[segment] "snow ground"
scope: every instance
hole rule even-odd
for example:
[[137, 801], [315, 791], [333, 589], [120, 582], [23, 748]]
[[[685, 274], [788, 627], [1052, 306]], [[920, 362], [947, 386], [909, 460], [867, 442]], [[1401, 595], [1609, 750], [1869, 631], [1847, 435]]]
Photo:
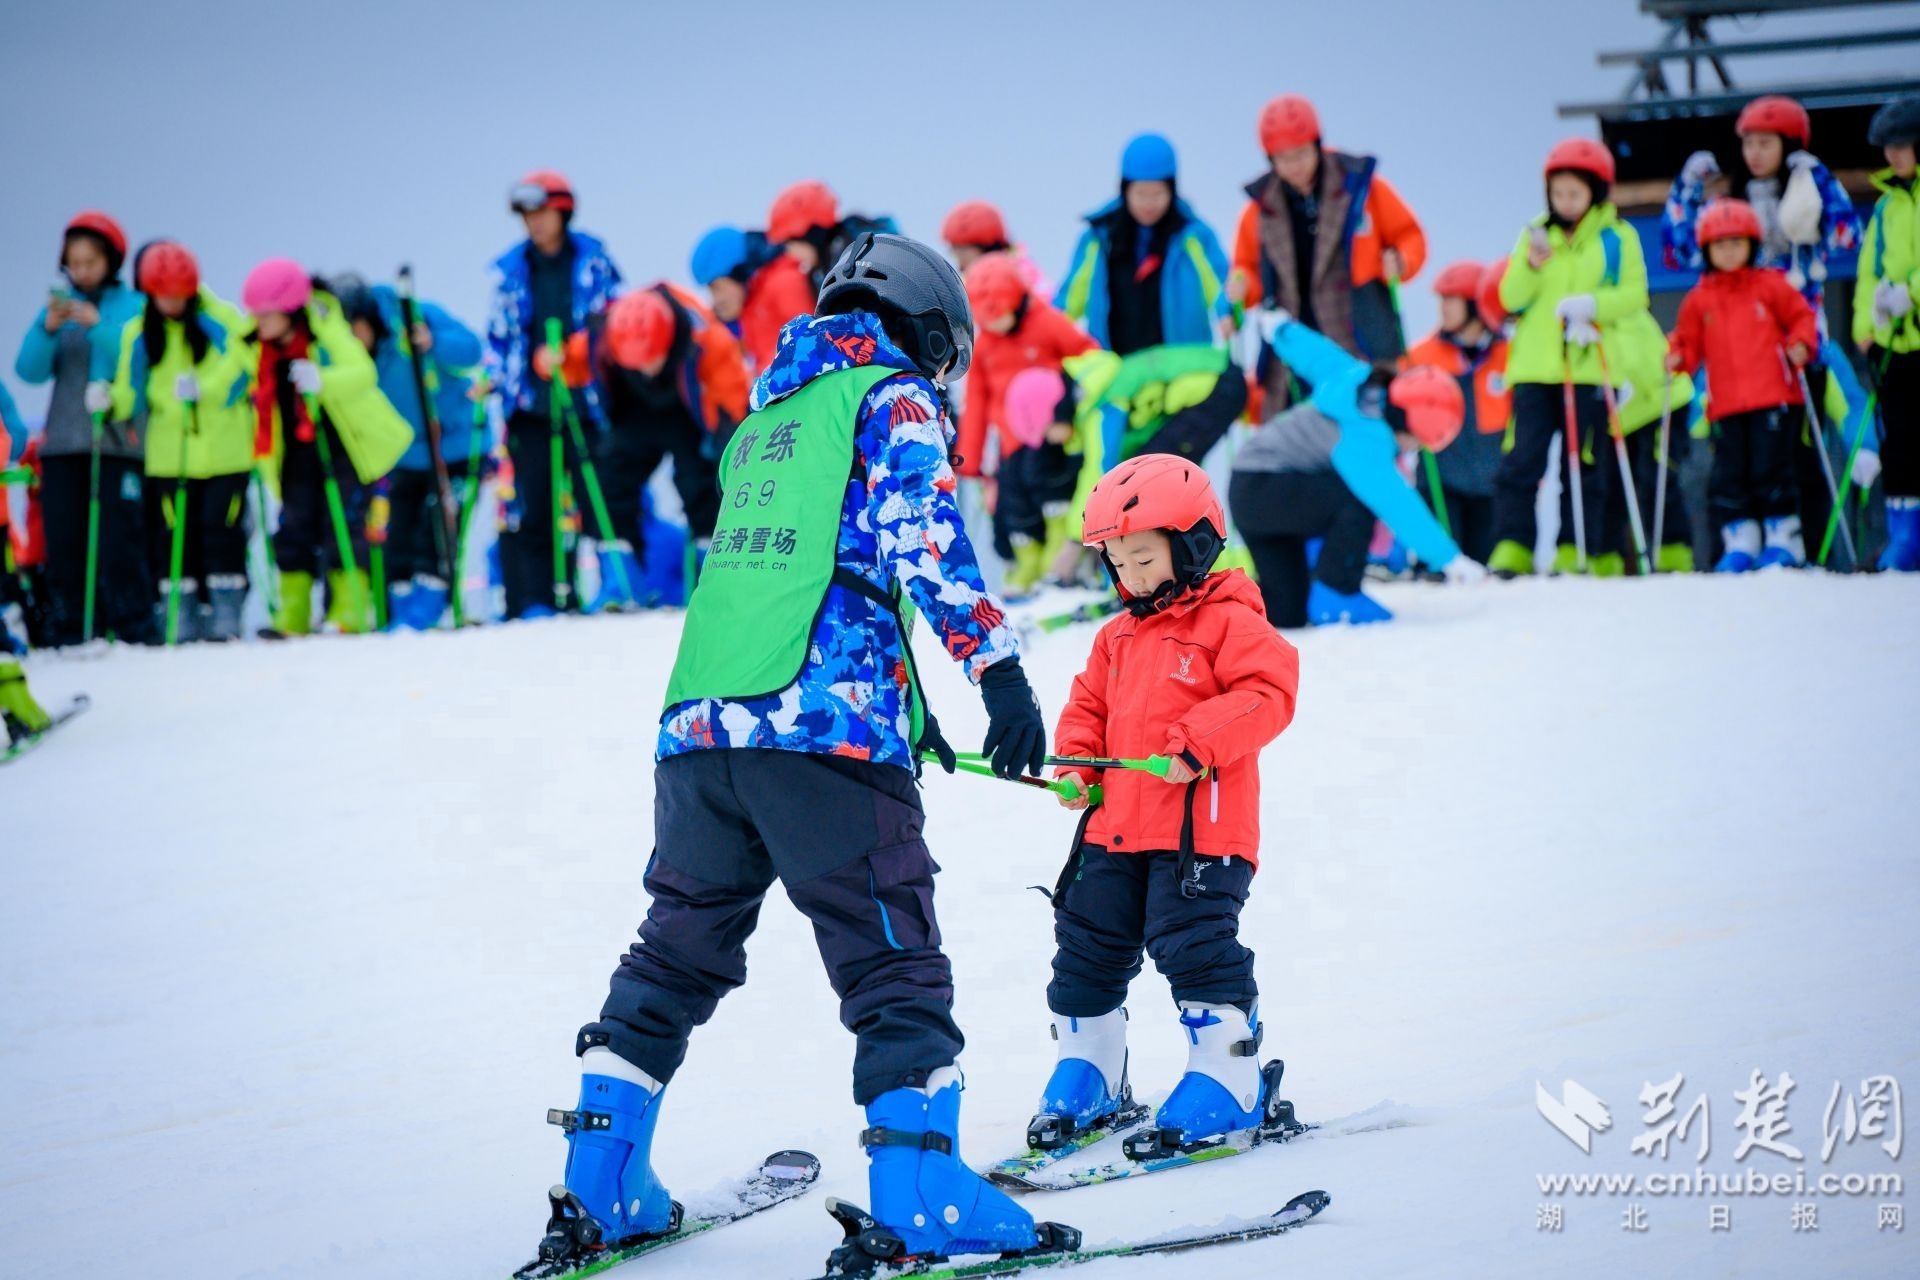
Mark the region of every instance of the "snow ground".
[[[1300, 1190], [1327, 1188], [1333, 1206], [1306, 1230], [1217, 1253], [1089, 1265], [1086, 1279], [1169, 1276], [1916, 1275], [1920, 1234], [1875, 1228], [1876, 1195], [1819, 1199], [1818, 1231], [1792, 1230], [1791, 1197], [1550, 1197], [1535, 1175], [1693, 1168], [1691, 1138], [1664, 1165], [1629, 1153], [1642, 1085], [1686, 1073], [1679, 1103], [1710, 1094], [1711, 1170], [1905, 1172], [1867, 1137], [1818, 1158], [1828, 1091], [1883, 1072], [1920, 1085], [1920, 971], [1913, 762], [1920, 753], [1920, 582], [1781, 576], [1382, 589], [1402, 620], [1390, 627], [1305, 635], [1299, 719], [1265, 757], [1265, 862], [1243, 932], [1260, 953], [1269, 1051], [1289, 1060], [1289, 1096], [1335, 1135], [1171, 1175], [1030, 1201], [1096, 1240], [1269, 1211]], [[0, 869], [0, 1275], [135, 1277], [502, 1277], [530, 1252], [564, 1148], [542, 1111], [576, 1099], [572, 1041], [644, 909], [652, 731], [679, 623], [657, 615], [409, 636], [33, 660], [29, 673], [44, 702], [87, 689], [95, 709], [0, 777], [7, 827]], [[845, 1036], [803, 920], [781, 902], [764, 913], [750, 980], [701, 1034], [662, 1114], [655, 1163], [688, 1196], [785, 1145], [818, 1151], [827, 1173], [809, 1199], [633, 1267], [634, 1275], [788, 1277], [810, 1274], [835, 1239], [823, 1196], [866, 1197]], [[967, 1051], [966, 1154], [979, 1163], [1014, 1147], [1053, 1055], [1042, 997], [1051, 943], [1046, 903], [1024, 887], [1053, 879], [1073, 823], [1039, 796], [980, 780], [930, 775], [925, 792]], [[1161, 1097], [1184, 1060], [1164, 984], [1148, 970], [1132, 997], [1135, 1084]], [[1794, 1076], [1787, 1114], [1803, 1163], [1760, 1150], [1735, 1163], [1739, 1090], [1753, 1070]], [[1608, 1101], [1615, 1123], [1585, 1156], [1535, 1111], [1536, 1081], [1557, 1096], [1569, 1077]], [[1083, 626], [1036, 642], [1027, 660], [1044, 703], [1056, 708], [1092, 634]], [[957, 672], [928, 655], [937, 707], [957, 743], [985, 727]], [[1561, 1203], [1564, 1230], [1536, 1231], [1538, 1205]], [[1731, 1203], [1731, 1231], [1709, 1231], [1708, 1203]], [[1649, 1230], [1621, 1229], [1636, 1202]]]

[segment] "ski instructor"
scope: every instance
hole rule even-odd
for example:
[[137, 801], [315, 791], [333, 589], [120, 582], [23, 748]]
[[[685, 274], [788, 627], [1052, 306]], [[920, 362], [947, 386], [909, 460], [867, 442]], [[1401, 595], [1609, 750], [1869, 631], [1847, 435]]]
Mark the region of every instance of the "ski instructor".
[[980, 688], [990, 722], [983, 750], [1003, 778], [1042, 772], [1046, 729], [1001, 608], [987, 592], [955, 502], [945, 384], [967, 372], [974, 340], [965, 289], [953, 267], [928, 247], [898, 235], [860, 235], [825, 274], [813, 315], [790, 320], [719, 465], [722, 508], [670, 679], [657, 751], [654, 853], [643, 880], [652, 900], [637, 942], [620, 959], [599, 1018], [579, 1031], [580, 1111], [550, 1116], [567, 1130], [569, 1159], [541, 1256], [554, 1262], [673, 1228], [678, 1212], [650, 1166], [650, 1145], [664, 1090], [683, 1061], [690, 1034], [745, 977], [745, 944], [775, 878], [812, 925], [847, 1027], [856, 1037], [853, 1096], [866, 1110], [872, 1208], [833, 1257], [835, 1272], [869, 1270], [885, 1259], [1061, 1247], [1074, 1233], [1039, 1223], [962, 1163], [957, 1142], [962, 1036], [952, 1017], [953, 983], [934, 914], [934, 862], [923, 839], [916, 758], [929, 751], [951, 772], [954, 756], [925, 705], [907, 638], [916, 608]]

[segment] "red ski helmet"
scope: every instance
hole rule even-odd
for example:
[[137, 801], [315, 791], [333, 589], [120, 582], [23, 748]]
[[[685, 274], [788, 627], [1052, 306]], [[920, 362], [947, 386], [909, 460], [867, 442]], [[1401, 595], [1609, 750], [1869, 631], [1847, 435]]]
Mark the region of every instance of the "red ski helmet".
[[636, 370], [664, 359], [671, 349], [676, 327], [676, 318], [671, 304], [654, 288], [620, 296], [609, 308], [605, 333], [613, 359], [623, 367]]
[[1464, 394], [1455, 378], [1432, 366], [1414, 365], [1397, 374], [1389, 385], [1389, 402], [1405, 413], [1408, 431], [1429, 451], [1438, 452], [1446, 448], [1458, 435], [1464, 422], [1465, 406]]
[[970, 246], [986, 249], [994, 249], [1010, 243], [1004, 220], [996, 206], [984, 200], [969, 200], [956, 205], [946, 216], [941, 229], [941, 239], [950, 245]]
[[145, 246], [136, 257], [135, 282], [139, 291], [155, 298], [181, 299], [190, 298], [197, 294], [200, 282], [199, 268], [196, 259], [182, 244], [168, 240], [157, 240]]
[[1490, 328], [1497, 330], [1503, 326], [1508, 318], [1508, 314], [1500, 298], [1500, 286], [1506, 272], [1508, 263], [1506, 259], [1499, 259], [1492, 263], [1484, 270], [1475, 300], [1476, 307], [1484, 323]]
[[84, 210], [73, 217], [63, 230], [63, 258], [65, 238], [78, 233], [91, 234], [105, 243], [112, 266], [110, 274], [116, 274], [127, 256], [128, 242], [125, 233], [114, 218], [99, 210]]
[[1810, 146], [1811, 122], [1808, 111], [1793, 98], [1781, 95], [1767, 95], [1752, 100], [1742, 110], [1736, 120], [1736, 133], [1742, 135], [1751, 133], [1770, 132], [1797, 143], [1802, 149]]
[[985, 326], [1016, 310], [1029, 291], [1014, 261], [1004, 251], [984, 255], [972, 264], [965, 277], [968, 298], [976, 325]]
[[[1099, 480], [1088, 499], [1084, 516], [1083, 542], [1098, 548], [1113, 538], [1149, 530], [1165, 530], [1172, 546], [1173, 578], [1145, 600], [1122, 595], [1129, 611], [1140, 617], [1164, 609], [1181, 591], [1202, 581], [1225, 548], [1225, 514], [1205, 472], [1192, 462], [1173, 454], [1146, 454], [1123, 462]], [[1118, 589], [1119, 578], [1110, 560], [1103, 553], [1102, 561]]]
[[1745, 238], [1758, 242], [1764, 237], [1757, 214], [1748, 202], [1735, 198], [1720, 198], [1709, 203], [1699, 217], [1697, 224], [1697, 240], [1703, 246], [1718, 240]]
[[804, 238], [811, 229], [832, 227], [839, 220], [837, 196], [827, 185], [816, 180], [807, 180], [790, 185], [778, 194], [769, 209], [766, 233], [769, 242], [776, 245]]
[[576, 209], [576, 196], [568, 180], [556, 171], [543, 169], [530, 172], [517, 181], [510, 189], [509, 198], [510, 209], [516, 213], [524, 214], [550, 207], [570, 216]]
[[1263, 108], [1258, 119], [1258, 135], [1263, 152], [1270, 156], [1318, 141], [1323, 134], [1315, 108], [1307, 98], [1294, 94], [1284, 94], [1271, 99]]
[[1544, 167], [1545, 174], [1549, 176], [1558, 171], [1572, 171], [1587, 174], [1610, 186], [1615, 182], [1616, 169], [1613, 157], [1603, 142], [1588, 138], [1568, 138], [1556, 144], [1549, 152]]
[[1472, 302], [1476, 300], [1484, 270], [1479, 263], [1463, 260], [1450, 264], [1439, 273], [1433, 285], [1435, 294], [1440, 297], [1456, 297]]

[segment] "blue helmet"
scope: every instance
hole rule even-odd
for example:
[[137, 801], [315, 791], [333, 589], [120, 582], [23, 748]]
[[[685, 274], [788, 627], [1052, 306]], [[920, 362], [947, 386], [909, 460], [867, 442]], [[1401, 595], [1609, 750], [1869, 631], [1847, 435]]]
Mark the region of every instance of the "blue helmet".
[[1176, 153], [1170, 141], [1162, 135], [1154, 133], [1142, 133], [1131, 139], [1124, 149], [1121, 160], [1121, 180], [1126, 181], [1174, 181], [1177, 173]]
[[739, 228], [719, 225], [705, 233], [697, 243], [691, 256], [691, 271], [696, 282], [704, 286], [721, 277], [730, 275], [748, 262], [749, 250], [747, 234]]

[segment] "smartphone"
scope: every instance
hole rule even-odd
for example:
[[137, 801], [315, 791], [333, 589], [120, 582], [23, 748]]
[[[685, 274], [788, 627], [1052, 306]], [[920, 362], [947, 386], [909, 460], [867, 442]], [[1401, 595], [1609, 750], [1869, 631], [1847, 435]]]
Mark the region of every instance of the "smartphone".
[[69, 282], [63, 277], [56, 277], [49, 287], [49, 305], [69, 303], [75, 300], [76, 296]]

